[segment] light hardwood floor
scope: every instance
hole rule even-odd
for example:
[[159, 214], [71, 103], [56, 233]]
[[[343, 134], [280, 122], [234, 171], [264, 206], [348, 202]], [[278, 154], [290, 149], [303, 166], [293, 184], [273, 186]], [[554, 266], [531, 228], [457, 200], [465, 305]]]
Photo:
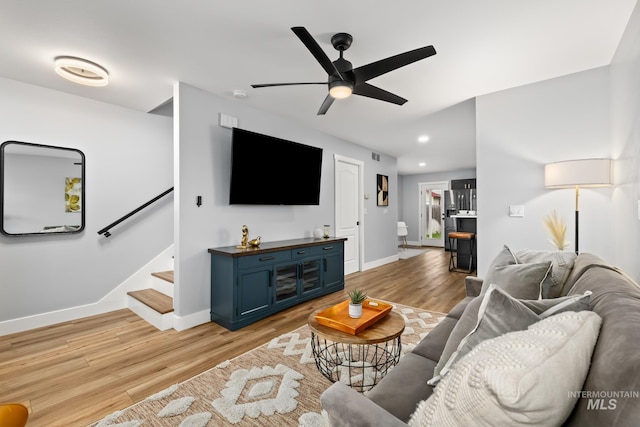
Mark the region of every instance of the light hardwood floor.
[[[29, 427], [44, 426], [85, 426], [117, 410], [124, 408], [172, 385], [178, 383], [266, 342], [275, 337], [305, 324], [309, 313], [319, 308], [335, 304], [345, 299], [345, 292], [340, 291], [299, 305], [269, 317], [235, 332], [231, 332], [212, 322], [182, 332], [157, 330], [126, 309], [16, 334], [0, 337], [0, 402], [22, 402], [30, 409]], [[465, 273], [450, 273], [448, 269], [449, 253], [439, 248], [430, 248], [425, 254], [346, 276], [346, 290], [356, 287], [365, 289], [372, 297], [438, 312], [447, 312], [465, 296], [464, 281]]]

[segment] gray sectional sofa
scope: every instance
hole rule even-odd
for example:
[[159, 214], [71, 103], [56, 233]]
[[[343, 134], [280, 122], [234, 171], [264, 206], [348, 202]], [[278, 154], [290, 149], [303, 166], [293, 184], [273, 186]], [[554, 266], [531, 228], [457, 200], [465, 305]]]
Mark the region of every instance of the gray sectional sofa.
[[[492, 412], [497, 406], [501, 416], [510, 417], [509, 425], [528, 424], [537, 425], [594, 426], [640, 426], [640, 287], [623, 272], [595, 255], [584, 253], [573, 258], [558, 257], [558, 253], [529, 251], [513, 254], [514, 261], [505, 262], [511, 252], [505, 245], [505, 251], [496, 257], [487, 274], [495, 285], [509, 281], [506, 275], [514, 264], [527, 264], [534, 269], [537, 262], [548, 260], [549, 271], [541, 285], [539, 297], [545, 297], [542, 303], [555, 299], [586, 303], [586, 310], [570, 307], [563, 313], [547, 316], [546, 324], [574, 319], [581, 315], [579, 322], [592, 321], [592, 345], [563, 348], [564, 353], [557, 357], [552, 355], [542, 359], [541, 369], [547, 369], [544, 363], [561, 363], [538, 377], [526, 378], [515, 385], [515, 391], [505, 398], [490, 396], [491, 406], [466, 397], [460, 388], [470, 384], [472, 393], [483, 387], [491, 389], [496, 377], [492, 373], [476, 376], [474, 370], [483, 369], [502, 359], [502, 350], [491, 352], [492, 346], [507, 336], [522, 339], [522, 326], [515, 326], [516, 331], [482, 342], [464, 353], [459, 339], [474, 330], [464, 330], [461, 319], [472, 317], [477, 319], [489, 287], [487, 281], [474, 277], [466, 277], [467, 296], [411, 351], [405, 354], [397, 366], [366, 394], [361, 394], [340, 383], [335, 383], [321, 395], [321, 404], [332, 426], [403, 426], [410, 422], [415, 425], [498, 425]], [[463, 353], [442, 380], [431, 386], [436, 368], [450, 358], [452, 349]], [[572, 373], [585, 357], [584, 376], [568, 380]], [[529, 346], [534, 350], [538, 345], [525, 340], [523, 345], [508, 344], [508, 348]], [[445, 420], [439, 417], [443, 412], [459, 411]], [[513, 299], [536, 300], [514, 292]], [[474, 357], [481, 356], [484, 350], [483, 362], [474, 362]], [[495, 296], [505, 299], [503, 289]], [[524, 400], [528, 407], [520, 412]], [[427, 418], [419, 419], [419, 411]], [[510, 266], [495, 266], [501, 262]], [[472, 413], [461, 416], [460, 411]], [[526, 379], [531, 384], [522, 386]]]

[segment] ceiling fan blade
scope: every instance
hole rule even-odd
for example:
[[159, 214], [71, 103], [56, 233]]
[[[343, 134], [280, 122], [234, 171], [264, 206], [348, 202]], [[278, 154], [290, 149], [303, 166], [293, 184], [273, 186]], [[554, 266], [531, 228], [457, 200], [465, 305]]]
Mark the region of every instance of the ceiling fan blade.
[[377, 87], [367, 83], [363, 83], [355, 86], [353, 93], [358, 95], [367, 97], [396, 104], [398, 105], [402, 105], [407, 102], [407, 100], [399, 96]]
[[282, 83], [260, 84], [252, 84], [251, 87], [256, 88], [260, 88], [278, 86], [282, 86], [303, 85], [319, 85], [317, 84], [327, 85], [327, 82], [303, 82], [299, 83]]
[[318, 112], [317, 115], [324, 115], [332, 104], [334, 100], [334, 99], [331, 95], [327, 95]]
[[334, 75], [344, 80], [344, 79], [333, 63], [308, 31], [303, 27], [291, 27], [292, 30], [303, 43], [329, 75]]
[[353, 71], [356, 77], [356, 83], [364, 82], [381, 75], [410, 64], [436, 54], [436, 52], [433, 46], [426, 46], [371, 63], [354, 69]]

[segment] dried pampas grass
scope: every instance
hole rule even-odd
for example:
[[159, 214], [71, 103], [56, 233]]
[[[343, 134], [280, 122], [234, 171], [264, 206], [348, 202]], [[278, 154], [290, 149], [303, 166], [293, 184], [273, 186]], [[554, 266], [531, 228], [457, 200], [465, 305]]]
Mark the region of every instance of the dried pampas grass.
[[555, 210], [551, 214], [546, 217], [544, 223], [551, 236], [549, 240], [558, 250], [563, 250], [569, 246], [569, 243], [566, 239], [566, 235], [567, 229], [566, 224], [563, 219], [559, 218]]

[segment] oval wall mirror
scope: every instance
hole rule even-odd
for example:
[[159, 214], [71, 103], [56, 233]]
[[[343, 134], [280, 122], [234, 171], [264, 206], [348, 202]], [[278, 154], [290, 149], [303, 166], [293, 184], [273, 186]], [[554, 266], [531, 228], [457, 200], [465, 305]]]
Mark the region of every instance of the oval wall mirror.
[[9, 236], [40, 235], [56, 235], [82, 232], [84, 228], [85, 216], [84, 202], [85, 156], [80, 150], [68, 148], [13, 141], [7, 141], [0, 145], [0, 217], [2, 234]]

